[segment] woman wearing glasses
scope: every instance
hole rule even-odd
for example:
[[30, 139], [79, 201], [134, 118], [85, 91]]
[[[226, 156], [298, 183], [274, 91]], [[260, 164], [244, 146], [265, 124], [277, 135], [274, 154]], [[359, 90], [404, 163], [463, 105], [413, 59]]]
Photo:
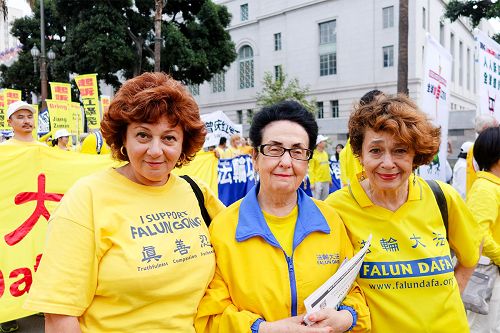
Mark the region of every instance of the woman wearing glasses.
[[254, 147], [252, 155], [255, 169], [259, 174], [261, 180], [245, 197], [228, 208], [212, 221], [210, 231], [217, 260], [215, 276], [199, 306], [195, 326], [197, 332], [260, 332], [342, 332], [352, 329], [357, 332], [366, 332], [370, 330], [370, 319], [364, 296], [357, 285], [353, 286], [343, 303], [338, 309], [325, 308], [307, 317], [314, 323], [311, 327], [302, 325], [305, 312], [303, 301], [337, 271], [344, 258], [352, 256], [353, 250], [345, 229], [337, 213], [322, 202], [309, 198], [299, 187], [306, 174], [309, 160], [316, 141], [318, 127], [312, 114], [294, 101], [285, 101], [266, 108], [254, 116], [249, 135]]

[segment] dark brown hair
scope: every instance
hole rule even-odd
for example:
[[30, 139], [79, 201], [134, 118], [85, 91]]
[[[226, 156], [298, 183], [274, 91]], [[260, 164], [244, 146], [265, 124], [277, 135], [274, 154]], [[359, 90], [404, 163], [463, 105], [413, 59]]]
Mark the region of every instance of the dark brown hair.
[[369, 103], [356, 105], [354, 111], [351, 115], [348, 124], [350, 141], [353, 152], [356, 156], [361, 156], [363, 142], [366, 130], [370, 129], [376, 132], [387, 132], [393, 135], [402, 142], [413, 148], [415, 152], [415, 157], [413, 161], [413, 168], [430, 163], [439, 150], [441, 129], [438, 127], [434, 126], [428, 118], [427, 115], [420, 111], [416, 104], [408, 96], [401, 94], [393, 96], [387, 96], [375, 99]]
[[180, 124], [184, 133], [181, 156], [176, 164], [176, 168], [186, 164], [193, 159], [195, 154], [201, 149], [205, 140], [206, 130], [203, 122], [201, 121], [198, 106], [192, 97], [180, 83], [164, 73], [145, 73], [125, 82], [118, 91], [111, 103], [108, 110], [104, 115], [101, 124], [101, 131], [107, 143], [110, 147], [113, 157], [119, 160], [128, 161], [128, 157], [120, 151], [123, 145], [128, 125], [135, 122], [152, 124], [159, 121], [162, 116], [166, 116], [169, 122], [175, 126]]

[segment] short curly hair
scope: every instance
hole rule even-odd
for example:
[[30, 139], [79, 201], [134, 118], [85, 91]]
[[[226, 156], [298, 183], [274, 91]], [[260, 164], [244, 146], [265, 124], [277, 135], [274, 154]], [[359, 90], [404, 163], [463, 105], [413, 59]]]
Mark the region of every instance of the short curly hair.
[[410, 98], [403, 94], [391, 96], [386, 96], [382, 98], [376, 99], [367, 104], [360, 104], [356, 105], [354, 111], [351, 115], [348, 123], [350, 142], [354, 155], [361, 156], [362, 152], [362, 147], [366, 130], [370, 129], [376, 132], [387, 132], [393, 135], [404, 143], [413, 148], [415, 155], [413, 162], [413, 169], [426, 164], [430, 163], [439, 150], [441, 130], [440, 127], [434, 126], [425, 113], [419, 110], [417, 106]]
[[194, 99], [186, 90], [183, 85], [166, 74], [157, 72], [155, 73], [146, 73], [126, 81], [118, 91], [111, 103], [108, 110], [104, 115], [101, 124], [101, 131], [107, 143], [110, 146], [113, 158], [123, 161], [129, 161], [128, 156], [123, 154], [120, 150], [123, 146], [128, 125], [135, 122], [152, 124], [159, 121], [162, 116], [166, 116], [170, 124], [180, 125], [184, 133], [181, 155], [175, 166], [180, 167], [189, 163], [204, 144], [206, 133], [206, 128], [200, 117], [199, 109]]

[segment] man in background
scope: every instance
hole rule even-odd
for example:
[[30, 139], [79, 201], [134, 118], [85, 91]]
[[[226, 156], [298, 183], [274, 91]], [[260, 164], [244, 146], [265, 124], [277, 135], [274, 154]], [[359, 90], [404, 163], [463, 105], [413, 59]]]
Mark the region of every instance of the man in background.
[[38, 145], [45, 146], [44, 144], [38, 141], [33, 137], [34, 123], [34, 116], [36, 113], [35, 109], [30, 105], [23, 101], [16, 101], [8, 106], [7, 112], [8, 124], [13, 129], [13, 138], [2, 143], [2, 145], [8, 145], [25, 146]]
[[329, 158], [328, 154], [325, 150], [328, 138], [328, 136], [318, 135], [316, 143], [316, 148], [311, 159], [309, 163], [309, 175], [313, 197], [319, 200], [325, 200], [329, 193], [329, 189], [332, 183], [331, 174], [330, 176]]

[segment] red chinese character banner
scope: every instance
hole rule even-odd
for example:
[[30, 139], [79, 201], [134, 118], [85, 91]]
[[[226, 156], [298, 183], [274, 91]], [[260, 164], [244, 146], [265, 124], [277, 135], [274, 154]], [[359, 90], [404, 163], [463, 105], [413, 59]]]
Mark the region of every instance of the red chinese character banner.
[[85, 114], [87, 121], [87, 125], [89, 129], [100, 129], [100, 119], [99, 102], [97, 84], [97, 74], [86, 74], [75, 77], [75, 82], [76, 82], [80, 92], [80, 97], [84, 107]]
[[4, 131], [8, 130], [8, 126], [6, 116], [6, 110], [7, 108], [5, 102], [5, 92], [6, 91], [2, 90], [0, 92], [0, 131]]
[[0, 322], [6, 321], [26, 316], [33, 313], [21, 309], [33, 280], [33, 275], [42, 256], [42, 251], [45, 240], [48, 218], [68, 188], [79, 178], [95, 171], [107, 168], [117, 164], [107, 155], [93, 155], [64, 151], [42, 146], [25, 147], [11, 146], [0, 146], [0, 182], [2, 190], [2, 198], [0, 202], [0, 256]]

